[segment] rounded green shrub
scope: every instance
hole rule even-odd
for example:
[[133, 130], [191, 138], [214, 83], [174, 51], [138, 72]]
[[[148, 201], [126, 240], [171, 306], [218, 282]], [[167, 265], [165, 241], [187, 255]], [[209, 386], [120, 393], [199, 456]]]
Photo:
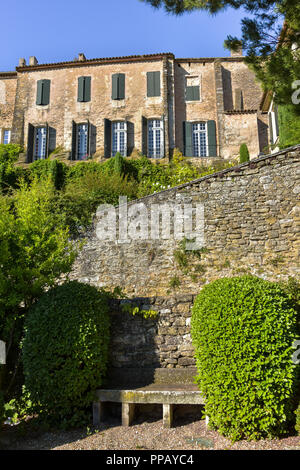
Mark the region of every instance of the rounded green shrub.
[[247, 145], [245, 143], [240, 146], [240, 163], [244, 163], [250, 161], [250, 157], [249, 152]]
[[196, 361], [198, 373], [197, 382], [205, 398], [205, 408], [212, 427], [233, 440], [238, 440], [242, 438], [255, 439], [276, 436], [284, 433], [293, 419], [293, 401], [296, 389], [297, 367], [292, 361], [293, 343], [297, 335], [296, 328], [296, 312], [290, 298], [279, 285], [251, 276], [244, 276], [233, 278], [225, 278], [215, 281], [204, 287], [196, 299], [192, 311], [192, 338], [195, 349]]
[[61, 423], [76, 424], [76, 416], [92, 403], [95, 391], [102, 383], [106, 373], [108, 357], [109, 333], [108, 295], [92, 286], [74, 281], [53, 288], [43, 295], [31, 309], [25, 322], [25, 334], [23, 342], [23, 362], [26, 388], [29, 393], [38, 413]]

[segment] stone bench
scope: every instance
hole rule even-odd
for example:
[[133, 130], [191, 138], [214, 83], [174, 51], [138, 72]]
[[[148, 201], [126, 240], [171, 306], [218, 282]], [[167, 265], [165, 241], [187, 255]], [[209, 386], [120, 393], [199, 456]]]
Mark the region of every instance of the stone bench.
[[[204, 400], [197, 386], [193, 383], [193, 379], [196, 374], [196, 370], [193, 368], [189, 369], [156, 369], [152, 373], [152, 383], [145, 384], [126, 385], [120, 378], [120, 386], [114, 384], [96, 391], [96, 399], [93, 405], [93, 422], [94, 426], [98, 426], [104, 419], [105, 409], [105, 404], [109, 402], [122, 403], [122, 426], [130, 426], [134, 420], [135, 405], [140, 404], [161, 404], [163, 408], [163, 423], [164, 427], [168, 428], [172, 427], [174, 405], [204, 405]], [[132, 370], [130, 376], [132, 379]]]

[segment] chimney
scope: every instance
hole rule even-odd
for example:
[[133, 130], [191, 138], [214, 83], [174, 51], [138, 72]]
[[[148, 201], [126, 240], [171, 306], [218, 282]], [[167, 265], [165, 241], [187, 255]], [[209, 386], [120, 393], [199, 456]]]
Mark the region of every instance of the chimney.
[[82, 62], [86, 61], [86, 58], [84, 53], [79, 53], [78, 56], [78, 61]]
[[19, 67], [23, 67], [26, 66], [26, 62], [25, 58], [20, 58], [19, 61]]
[[243, 57], [243, 46], [241, 42], [240, 44], [236, 50], [231, 49], [231, 57]]
[[31, 56], [29, 59], [29, 64], [30, 66], [34, 66], [38, 65], [38, 61], [35, 56]]

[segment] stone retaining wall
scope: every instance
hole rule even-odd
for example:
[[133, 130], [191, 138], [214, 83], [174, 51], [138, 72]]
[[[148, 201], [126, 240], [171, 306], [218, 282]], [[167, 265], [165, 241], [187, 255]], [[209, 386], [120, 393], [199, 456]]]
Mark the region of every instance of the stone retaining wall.
[[111, 308], [111, 324], [110, 367], [114, 368], [135, 369], [175, 368], [190, 367], [195, 367], [194, 350], [192, 345], [190, 332], [191, 314], [191, 309], [194, 299], [193, 295], [184, 295], [168, 298], [158, 297], [136, 298], [129, 301], [133, 304], [144, 310], [153, 310], [157, 312], [157, 316], [153, 319], [144, 319], [141, 314], [134, 315], [122, 311], [122, 306], [128, 302], [123, 300], [113, 302]]
[[[122, 241], [116, 240], [109, 241], [99, 240], [96, 234], [97, 216], [91, 229], [85, 236], [87, 241], [74, 266], [71, 278], [98, 286], [112, 288], [119, 286], [132, 297], [143, 296], [170, 296], [182, 294], [197, 294], [202, 286], [218, 278], [249, 273], [274, 281], [287, 280], [289, 276], [299, 276], [300, 214], [299, 196], [300, 188], [300, 146], [260, 158], [250, 162], [138, 200], [148, 209], [154, 204], [204, 204], [204, 244], [206, 249], [200, 258], [190, 253], [186, 253], [186, 265], [183, 269], [176, 258], [175, 253], [179, 246], [179, 241], [171, 237], [167, 239], [148, 239]], [[184, 328], [178, 323], [178, 328]]]

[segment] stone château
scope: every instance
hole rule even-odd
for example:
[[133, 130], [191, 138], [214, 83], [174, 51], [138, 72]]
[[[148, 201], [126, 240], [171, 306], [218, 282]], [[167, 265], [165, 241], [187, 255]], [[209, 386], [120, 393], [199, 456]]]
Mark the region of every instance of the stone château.
[[45, 158], [58, 146], [66, 152], [70, 160], [83, 160], [92, 155], [100, 159], [112, 156], [118, 151], [126, 157], [135, 152], [141, 152], [151, 158], [169, 158], [174, 148], [179, 148], [186, 157], [217, 158], [230, 159], [238, 156], [240, 144], [247, 143], [251, 158], [256, 158], [268, 144], [268, 115], [259, 111], [263, 93], [252, 72], [244, 62], [242, 49], [225, 58], [177, 58], [171, 53], [167, 53], [111, 58], [87, 59], [83, 53], [71, 62], [39, 64], [35, 57], [30, 57], [29, 64], [21, 58], [15, 72], [0, 72], [0, 142], [21, 144], [26, 149], [26, 163]]

